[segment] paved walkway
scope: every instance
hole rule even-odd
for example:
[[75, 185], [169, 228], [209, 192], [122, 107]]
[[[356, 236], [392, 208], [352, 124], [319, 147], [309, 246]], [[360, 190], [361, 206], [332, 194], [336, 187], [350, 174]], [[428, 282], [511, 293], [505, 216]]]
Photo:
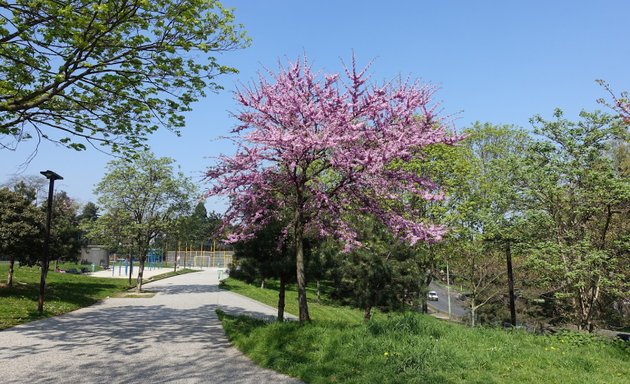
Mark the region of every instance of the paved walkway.
[[145, 285], [146, 289], [159, 292], [152, 298], [111, 298], [93, 306], [60, 316], [14, 327], [0, 332], [0, 382], [6, 383], [152, 383], [299, 383], [299, 381], [257, 366], [230, 345], [215, 312], [219, 308], [229, 313], [274, 317], [275, 309], [231, 292], [219, 291], [217, 270], [207, 270], [166, 279]]

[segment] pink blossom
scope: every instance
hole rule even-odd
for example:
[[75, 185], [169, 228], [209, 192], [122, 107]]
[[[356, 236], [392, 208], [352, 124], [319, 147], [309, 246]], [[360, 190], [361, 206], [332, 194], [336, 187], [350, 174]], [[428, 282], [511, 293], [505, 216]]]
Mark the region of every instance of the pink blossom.
[[347, 250], [359, 246], [355, 232], [343, 219], [358, 212], [375, 216], [388, 226], [396, 236], [411, 243], [439, 241], [445, 232], [444, 228], [423, 222], [421, 215], [403, 202], [411, 195], [427, 200], [440, 200], [444, 195], [433, 181], [394, 165], [422, 158], [422, 148], [434, 144], [454, 144], [462, 138], [446, 133], [444, 120], [437, 115], [439, 105], [431, 101], [436, 87], [407, 79], [400, 79], [378, 85], [368, 85], [367, 68], [358, 71], [353, 57], [352, 66], [344, 69], [345, 78], [337, 74], [316, 74], [305, 59], [281, 68], [277, 74], [269, 72], [267, 77], [260, 76], [257, 83], [239, 90], [235, 97], [242, 110], [234, 115], [238, 122], [232, 139], [239, 145], [235, 155], [219, 157], [215, 165], [208, 169], [206, 175], [211, 184], [208, 195], [226, 195], [231, 203], [224, 219], [237, 231], [228, 241], [237, 241], [254, 232], [273, 218], [291, 212], [297, 214], [286, 230], [288, 234], [299, 219], [304, 229], [323, 236], [334, 236], [345, 241]]

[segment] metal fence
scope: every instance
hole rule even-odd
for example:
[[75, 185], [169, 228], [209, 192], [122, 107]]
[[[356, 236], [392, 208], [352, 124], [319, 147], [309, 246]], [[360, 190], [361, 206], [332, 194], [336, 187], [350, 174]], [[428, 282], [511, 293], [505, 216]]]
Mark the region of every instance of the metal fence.
[[168, 251], [166, 255], [166, 262], [171, 264], [176, 260], [180, 266], [194, 269], [215, 268], [226, 268], [232, 263], [233, 255], [233, 251], [185, 251]]

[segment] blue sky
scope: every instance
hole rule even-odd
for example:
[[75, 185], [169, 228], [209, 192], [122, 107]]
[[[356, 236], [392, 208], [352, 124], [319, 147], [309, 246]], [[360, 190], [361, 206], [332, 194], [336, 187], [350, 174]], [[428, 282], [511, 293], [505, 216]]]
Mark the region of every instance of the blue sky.
[[[184, 173], [203, 186], [201, 176], [212, 156], [233, 151], [230, 144], [216, 139], [228, 133], [235, 123], [228, 113], [236, 110], [232, 92], [236, 85], [254, 80], [262, 65], [275, 70], [278, 62], [292, 61], [305, 52], [315, 67], [326, 72], [339, 72], [342, 68], [341, 60], [349, 61], [353, 51], [361, 65], [374, 60], [371, 70], [372, 79], [379, 82], [400, 75], [408, 75], [441, 86], [436, 100], [441, 101], [445, 114], [456, 114], [455, 126], [464, 128], [474, 121], [519, 125], [528, 129], [531, 115], [540, 114], [549, 118], [555, 106], [564, 109], [568, 118], [574, 118], [581, 109], [602, 109], [594, 100], [607, 95], [594, 79], [605, 79], [618, 91], [630, 89], [630, 31], [628, 20], [630, 1], [480, 1], [344, 1], [224, 1], [224, 5], [236, 8], [237, 21], [242, 23], [252, 39], [252, 45], [246, 49], [219, 55], [220, 62], [238, 68], [241, 73], [219, 79], [226, 91], [210, 95], [198, 103], [187, 117], [187, 126], [179, 138], [166, 131], [154, 135], [149, 142], [156, 155], [175, 158]], [[95, 201], [93, 186], [102, 178], [105, 165], [112, 158], [93, 150], [77, 153], [45, 142], [26, 169], [20, 166], [33, 150], [33, 144], [25, 143], [14, 152], [0, 150], [0, 184], [16, 173], [35, 174], [44, 169], [52, 169], [66, 178], [57, 184], [80, 202]], [[222, 211], [225, 204], [218, 199], [207, 202], [208, 209]]]

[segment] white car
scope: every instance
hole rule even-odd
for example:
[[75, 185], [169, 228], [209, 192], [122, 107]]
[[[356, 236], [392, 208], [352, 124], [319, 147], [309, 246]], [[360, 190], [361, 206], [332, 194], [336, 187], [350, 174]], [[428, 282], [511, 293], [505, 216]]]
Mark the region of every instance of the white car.
[[427, 295], [427, 299], [430, 301], [438, 301], [438, 295], [436, 291], [429, 291]]

